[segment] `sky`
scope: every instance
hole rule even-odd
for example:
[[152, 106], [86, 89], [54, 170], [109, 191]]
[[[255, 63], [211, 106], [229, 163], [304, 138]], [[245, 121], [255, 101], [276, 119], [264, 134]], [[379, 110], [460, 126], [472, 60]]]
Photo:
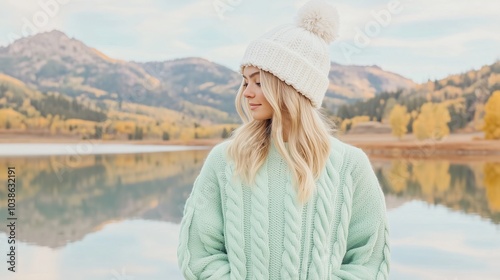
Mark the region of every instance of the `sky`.
[[[110, 57], [130, 61], [160, 61], [186, 57], [201, 57], [230, 68], [236, 71], [248, 43], [262, 35], [266, 31], [280, 24], [292, 23], [297, 11], [307, 0], [128, 0], [0, 0], [0, 46], [6, 46], [18, 38], [56, 29], [101, 51]], [[382, 0], [328, 0], [340, 13], [339, 38], [329, 45], [331, 61], [347, 65], [377, 65], [387, 71], [394, 72], [420, 83], [479, 68], [484, 65], [491, 64], [500, 58], [500, 1], [494, 0]]]

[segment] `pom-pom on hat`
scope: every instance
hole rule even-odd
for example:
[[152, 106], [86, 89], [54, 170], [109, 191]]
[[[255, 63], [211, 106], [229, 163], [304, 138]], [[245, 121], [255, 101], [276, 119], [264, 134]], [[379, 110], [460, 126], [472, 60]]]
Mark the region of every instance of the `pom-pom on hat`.
[[329, 84], [328, 76], [330, 68], [330, 59], [328, 47], [330, 43], [337, 39], [339, 26], [339, 17], [337, 9], [323, 0], [311, 0], [301, 7], [296, 16], [293, 24], [286, 24], [278, 26], [265, 33], [261, 37], [250, 42], [240, 63], [240, 71], [243, 75], [244, 66], [253, 66], [269, 72], [293, 87], [300, 93], [307, 97], [315, 108], [320, 108]]

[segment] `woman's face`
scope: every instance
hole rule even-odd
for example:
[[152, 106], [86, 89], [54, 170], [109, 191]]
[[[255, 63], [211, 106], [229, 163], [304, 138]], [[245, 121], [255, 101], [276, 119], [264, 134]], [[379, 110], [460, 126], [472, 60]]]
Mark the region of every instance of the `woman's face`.
[[[265, 97], [262, 90], [260, 82], [260, 76], [259, 69], [253, 66], [246, 66], [243, 71], [244, 85], [244, 90], [243, 94], [247, 100], [253, 117], [256, 120], [264, 120], [272, 118], [273, 112], [272, 108]], [[256, 104], [253, 107], [252, 104]]]

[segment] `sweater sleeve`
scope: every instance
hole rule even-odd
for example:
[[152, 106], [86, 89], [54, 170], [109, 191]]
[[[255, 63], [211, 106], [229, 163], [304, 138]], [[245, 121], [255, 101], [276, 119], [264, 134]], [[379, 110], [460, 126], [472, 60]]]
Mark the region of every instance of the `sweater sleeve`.
[[384, 196], [375, 173], [367, 156], [360, 148], [354, 148], [353, 153], [354, 167], [351, 174], [353, 183], [352, 206], [352, 211], [348, 229], [347, 244], [346, 251], [339, 271], [334, 272], [338, 279], [349, 280], [366, 280], [370, 279], [383, 280], [388, 279], [390, 256], [390, 250], [388, 236], [389, 235], [387, 222], [385, 201]]
[[229, 279], [230, 269], [225, 246], [223, 230], [223, 219], [218, 181], [215, 169], [221, 158], [217, 155], [218, 147], [216, 146], [210, 152], [205, 161], [199, 174], [195, 180], [192, 191], [186, 202], [180, 227], [179, 242], [177, 250], [178, 263], [185, 278], [190, 280], [199, 279]]

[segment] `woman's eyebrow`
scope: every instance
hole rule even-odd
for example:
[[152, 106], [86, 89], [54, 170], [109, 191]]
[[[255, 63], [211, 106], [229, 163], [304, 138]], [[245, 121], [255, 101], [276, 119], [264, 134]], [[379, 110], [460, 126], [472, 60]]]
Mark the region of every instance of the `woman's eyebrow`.
[[[249, 75], [249, 78], [251, 78], [255, 75], [261, 73], [258, 71], [256, 72], [255, 72]], [[246, 76], [242, 74], [243, 77], [246, 78], [248, 78]]]

